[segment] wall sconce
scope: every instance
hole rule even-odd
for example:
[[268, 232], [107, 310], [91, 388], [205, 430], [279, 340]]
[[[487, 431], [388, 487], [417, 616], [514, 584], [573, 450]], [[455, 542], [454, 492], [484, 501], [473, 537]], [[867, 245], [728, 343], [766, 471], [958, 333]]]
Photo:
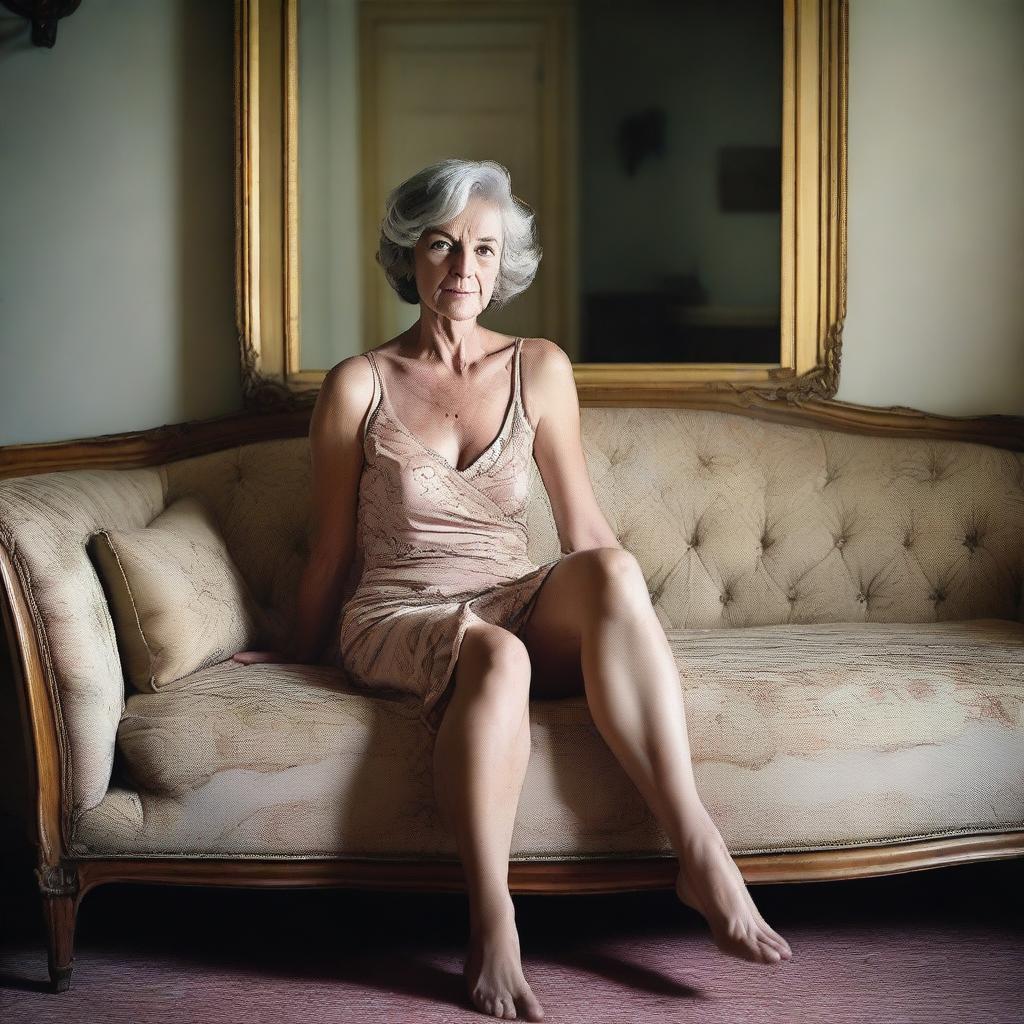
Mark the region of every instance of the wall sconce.
[[59, 19], [73, 13], [79, 6], [81, 0], [0, 0], [13, 13], [30, 19], [32, 24], [31, 41], [37, 46], [53, 47], [56, 39], [57, 25]]

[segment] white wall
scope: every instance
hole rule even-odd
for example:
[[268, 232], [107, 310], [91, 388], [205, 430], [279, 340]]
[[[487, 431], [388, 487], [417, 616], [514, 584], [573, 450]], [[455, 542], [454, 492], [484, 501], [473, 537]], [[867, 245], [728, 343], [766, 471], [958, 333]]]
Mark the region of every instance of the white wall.
[[226, 413], [241, 407], [233, 305], [232, 2], [227, 0], [90, 0], [60, 23], [54, 49], [32, 47], [26, 20], [0, 11], [0, 444], [53, 440], [129, 430]]
[[[54, 50], [31, 48], [25, 23], [0, 9], [0, 444], [51, 440], [140, 428], [231, 412], [240, 407], [233, 307], [231, 0], [90, 0], [61, 23]], [[950, 415], [1024, 414], [1024, 64], [1024, 4], [1017, 0], [850, 0], [849, 306], [837, 399], [871, 405], [902, 405]]]
[[838, 399], [877, 406], [902, 405], [949, 415], [1024, 414], [1024, 4], [1019, 0], [850, 0], [848, 314], [844, 334]]

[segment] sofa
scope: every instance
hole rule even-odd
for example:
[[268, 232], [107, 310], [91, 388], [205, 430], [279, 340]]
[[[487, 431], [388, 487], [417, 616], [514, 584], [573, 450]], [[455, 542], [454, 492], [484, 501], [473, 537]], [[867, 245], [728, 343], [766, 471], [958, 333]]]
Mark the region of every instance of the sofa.
[[[637, 557], [678, 666], [698, 790], [750, 884], [878, 875], [1024, 854], [1024, 428], [1017, 417], [962, 420], [812, 401], [786, 408], [583, 407], [584, 451], [599, 502], [622, 545]], [[27, 820], [49, 940], [49, 971], [57, 991], [70, 986], [75, 918], [80, 899], [95, 885], [121, 881], [250, 886], [338, 886], [458, 891], [464, 888], [454, 838], [441, 824], [434, 798], [430, 735], [406, 691], [361, 691], [339, 667], [237, 663], [229, 655], [151, 691], [134, 688], [90, 543], [100, 530], [143, 530], [177, 501], [194, 498], [206, 510], [259, 609], [266, 643], [288, 633], [309, 542], [308, 410], [283, 414], [255, 414], [80, 442], [0, 449], [0, 562], [7, 647], [30, 769]], [[667, 837], [603, 741], [581, 696], [531, 703], [532, 748], [511, 844], [509, 883], [513, 893], [600, 892], [673, 887], [676, 861]], [[534, 463], [530, 503], [530, 555], [538, 565], [560, 553], [550, 508]], [[344, 587], [347, 596], [358, 580], [358, 555]]]

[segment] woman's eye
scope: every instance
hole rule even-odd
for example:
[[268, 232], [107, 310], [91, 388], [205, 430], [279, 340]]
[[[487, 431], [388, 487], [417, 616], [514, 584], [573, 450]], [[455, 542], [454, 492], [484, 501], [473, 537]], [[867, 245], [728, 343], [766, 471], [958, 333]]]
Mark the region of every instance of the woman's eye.
[[[432, 249], [439, 245], [446, 246], [450, 244], [447, 241], [438, 239], [429, 246]], [[494, 255], [494, 250], [489, 246], [486, 245], [478, 247], [478, 251], [484, 250], [491, 255]]]

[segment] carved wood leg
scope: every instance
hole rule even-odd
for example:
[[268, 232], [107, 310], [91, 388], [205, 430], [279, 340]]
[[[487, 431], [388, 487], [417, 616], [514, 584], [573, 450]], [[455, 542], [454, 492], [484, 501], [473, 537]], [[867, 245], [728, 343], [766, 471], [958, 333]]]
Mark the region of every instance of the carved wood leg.
[[73, 949], [78, 897], [78, 883], [77, 870], [70, 864], [38, 866], [35, 871], [39, 884], [47, 933], [49, 976], [55, 992], [63, 992], [69, 989], [73, 965]]

